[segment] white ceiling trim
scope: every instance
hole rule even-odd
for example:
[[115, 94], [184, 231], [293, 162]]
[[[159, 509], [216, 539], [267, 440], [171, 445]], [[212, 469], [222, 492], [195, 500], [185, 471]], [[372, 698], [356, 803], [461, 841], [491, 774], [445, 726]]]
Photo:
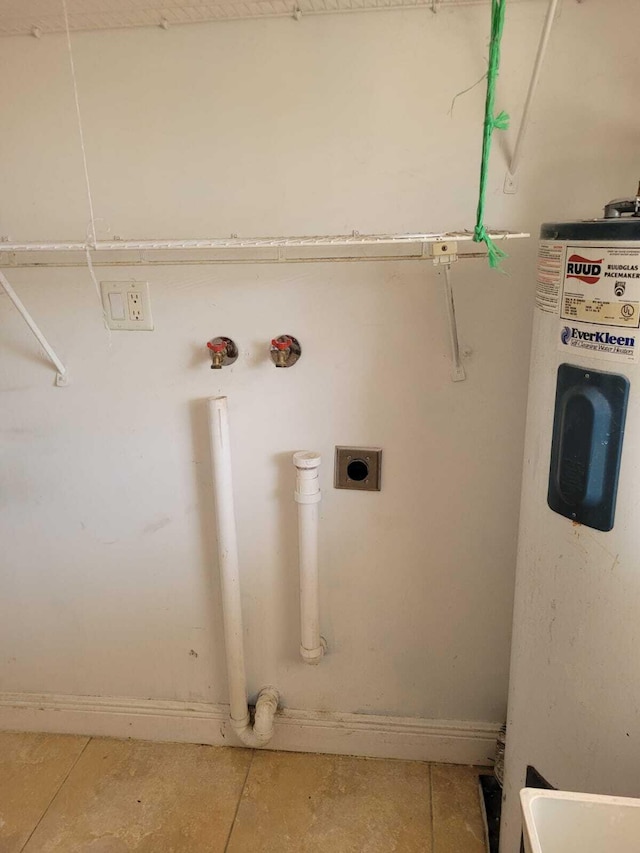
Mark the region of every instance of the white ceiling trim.
[[[203, 0], [179, 3], [168, 0], [67, 0], [70, 31], [79, 31], [158, 26], [168, 27], [181, 24], [268, 17], [299, 17], [309, 15], [365, 11], [424, 8], [435, 12], [445, 8], [486, 4], [489, 0]], [[66, 31], [61, 0], [0, 0], [0, 35], [41, 35]]]

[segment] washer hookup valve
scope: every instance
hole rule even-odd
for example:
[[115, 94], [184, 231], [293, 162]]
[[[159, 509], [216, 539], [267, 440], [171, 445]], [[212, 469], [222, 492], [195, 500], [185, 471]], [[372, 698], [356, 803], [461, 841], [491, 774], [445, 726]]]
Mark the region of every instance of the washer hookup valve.
[[238, 357], [238, 350], [234, 341], [227, 337], [219, 336], [206, 343], [212, 359], [211, 369], [220, 369], [234, 363]]
[[301, 355], [301, 349], [299, 341], [293, 336], [284, 334], [272, 339], [270, 351], [271, 358], [277, 368], [283, 368], [291, 367], [297, 362]]

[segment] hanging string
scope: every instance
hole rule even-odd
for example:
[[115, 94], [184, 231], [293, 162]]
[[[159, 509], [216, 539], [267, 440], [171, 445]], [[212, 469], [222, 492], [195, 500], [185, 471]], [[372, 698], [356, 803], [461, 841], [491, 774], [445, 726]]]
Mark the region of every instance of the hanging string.
[[96, 223], [88, 169], [83, 127], [80, 106], [75, 66], [72, 48], [68, 12], [66, 0], [61, 0], [64, 17], [69, 61], [72, 79], [78, 129], [83, 165], [86, 191], [90, 217], [87, 229], [87, 243], [85, 250], [88, 270], [96, 292], [101, 309], [104, 326], [107, 331], [109, 348], [111, 348], [112, 340], [106, 311], [102, 302], [100, 286], [93, 267], [90, 249], [96, 245]]
[[507, 130], [510, 118], [504, 110], [495, 115], [495, 101], [496, 85], [499, 72], [501, 43], [504, 27], [506, 0], [492, 0], [490, 53], [487, 77], [487, 89], [485, 111], [483, 142], [476, 224], [473, 241], [486, 243], [490, 268], [497, 268], [503, 258], [507, 257], [506, 253], [496, 245], [488, 233], [484, 224], [488, 170], [493, 133], [494, 129]]
[[102, 301], [102, 297], [99, 283], [95, 273], [92, 261], [90, 248], [88, 244], [85, 248], [85, 252], [89, 273], [95, 288], [98, 299], [101, 308], [104, 326], [108, 334], [108, 342], [109, 348], [111, 348], [112, 342], [111, 330], [108, 323], [108, 317], [107, 312]]
[[90, 217], [89, 228], [89, 236], [91, 244], [95, 246], [96, 240], [96, 234], [93, 201], [91, 191], [82, 121], [80, 107], [75, 67], [72, 48], [69, 23], [68, 13], [66, 0], [61, 0], [63, 10], [66, 32], [69, 61], [72, 79], [75, 102], [77, 122], [80, 141], [83, 164], [87, 197]]

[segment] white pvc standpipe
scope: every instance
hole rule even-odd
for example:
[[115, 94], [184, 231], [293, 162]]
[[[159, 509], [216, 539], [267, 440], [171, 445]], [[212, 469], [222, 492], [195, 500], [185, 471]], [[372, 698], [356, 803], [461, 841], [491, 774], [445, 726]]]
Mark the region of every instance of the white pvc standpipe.
[[212, 464], [212, 477], [215, 502], [215, 510], [224, 629], [230, 705], [230, 723], [243, 743], [251, 747], [264, 746], [272, 738], [274, 716], [278, 706], [279, 694], [275, 688], [267, 687], [260, 691], [256, 705], [254, 726], [251, 725], [248, 705], [244, 656], [239, 564], [238, 555], [227, 406], [227, 397], [209, 398], [209, 424]]
[[317, 453], [304, 451], [293, 454], [293, 462], [296, 468], [296, 490], [294, 496], [298, 506], [300, 602], [301, 636], [300, 653], [303, 660], [309, 664], [318, 664], [323, 656], [326, 644], [320, 633], [319, 606], [318, 537], [318, 505], [321, 499], [318, 472], [322, 457]]

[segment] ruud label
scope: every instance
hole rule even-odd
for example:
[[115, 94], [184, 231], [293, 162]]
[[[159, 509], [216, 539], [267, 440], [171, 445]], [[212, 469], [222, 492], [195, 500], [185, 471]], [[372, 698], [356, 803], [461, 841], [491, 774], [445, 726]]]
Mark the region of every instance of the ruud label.
[[589, 259], [578, 254], [571, 254], [567, 262], [566, 271], [566, 278], [575, 278], [587, 284], [595, 284], [601, 279], [603, 258], [596, 260]]
[[568, 245], [565, 252], [564, 269], [560, 315], [563, 320], [576, 323], [586, 323], [628, 329], [640, 329], [640, 250], [626, 247], [581, 247]]

